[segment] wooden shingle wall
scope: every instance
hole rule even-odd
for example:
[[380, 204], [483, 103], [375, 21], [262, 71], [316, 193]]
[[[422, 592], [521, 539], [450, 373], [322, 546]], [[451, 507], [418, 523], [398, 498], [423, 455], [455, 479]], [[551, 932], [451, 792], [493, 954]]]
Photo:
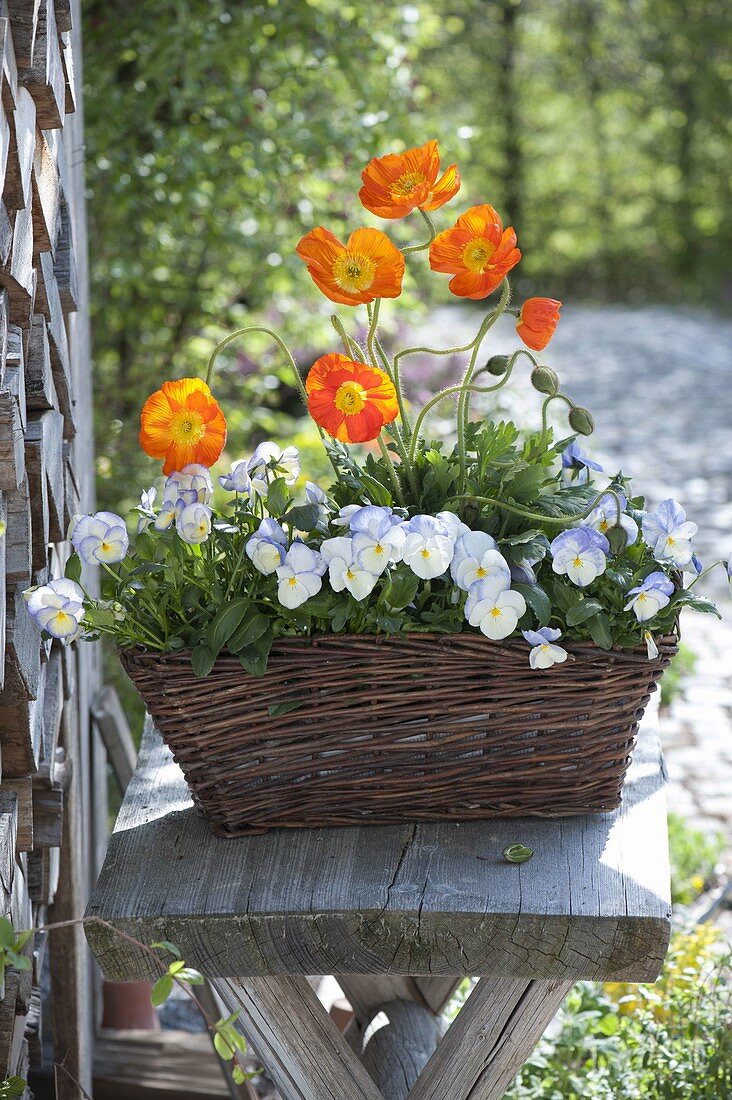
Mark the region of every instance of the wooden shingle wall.
[[[68, 550], [65, 536], [71, 516], [93, 507], [93, 453], [88, 325], [78, 2], [70, 0], [0, 0], [0, 55], [3, 61], [0, 124], [0, 517], [6, 528], [0, 543], [0, 575], [6, 598], [0, 603], [0, 909], [20, 929], [78, 916], [82, 910], [94, 861], [91, 774], [103, 775], [104, 758], [95, 747], [89, 721], [90, 699], [97, 681], [92, 648], [45, 642], [25, 610], [22, 590], [62, 574]], [[40, 1061], [42, 1029], [53, 1029], [55, 1056], [87, 1088], [91, 1007], [87, 959], [80, 936], [73, 931], [38, 935], [26, 945], [33, 969], [6, 974], [0, 1009], [0, 1082], [8, 1074], [27, 1076], [28, 1064]], [[41, 998], [41, 969], [47, 941], [51, 955], [52, 1020]], [[59, 1096], [82, 1095], [62, 1073]]]

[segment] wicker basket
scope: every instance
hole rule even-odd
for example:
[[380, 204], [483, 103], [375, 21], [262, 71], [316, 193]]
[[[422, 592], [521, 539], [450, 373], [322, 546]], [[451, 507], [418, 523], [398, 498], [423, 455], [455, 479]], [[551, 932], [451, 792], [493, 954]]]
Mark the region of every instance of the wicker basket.
[[221, 655], [207, 679], [193, 677], [187, 653], [167, 655], [127, 651], [122, 662], [184, 772], [194, 798], [219, 836], [238, 836], [274, 828], [475, 819], [531, 815], [552, 817], [605, 812], [617, 808], [636, 732], [651, 691], [676, 650], [676, 638], [663, 639], [658, 658], [649, 662], [645, 651], [605, 651], [592, 646], [568, 645], [569, 661], [544, 672], [530, 670], [525, 642], [493, 643], [473, 634], [406, 636], [339, 635], [281, 639], [273, 647], [266, 675], [258, 679], [244, 672], [236, 657]]

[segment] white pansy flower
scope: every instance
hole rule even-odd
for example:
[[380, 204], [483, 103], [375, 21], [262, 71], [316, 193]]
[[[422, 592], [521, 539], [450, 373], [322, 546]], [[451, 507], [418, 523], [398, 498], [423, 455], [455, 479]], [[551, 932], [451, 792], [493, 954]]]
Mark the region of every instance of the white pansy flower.
[[522, 634], [526, 641], [532, 646], [529, 656], [529, 664], [532, 669], [546, 669], [551, 667], [555, 664], [565, 662], [568, 656], [567, 651], [562, 647], [555, 644], [562, 634], [558, 628], [543, 627], [536, 630], [523, 630]]
[[511, 635], [516, 628], [518, 621], [526, 610], [525, 600], [520, 594], [505, 587], [504, 579], [500, 575], [492, 578], [477, 581], [471, 586], [465, 606], [465, 616], [470, 625], [478, 628], [487, 637], [493, 640], [501, 640]]
[[284, 562], [287, 544], [287, 536], [281, 525], [275, 519], [267, 518], [262, 521], [258, 530], [250, 538], [246, 544], [246, 553], [259, 572], [265, 575], [271, 575]]
[[422, 579], [431, 579], [442, 575], [449, 567], [454, 555], [454, 544], [444, 524], [433, 516], [419, 515], [410, 520], [404, 526], [406, 536], [402, 556], [403, 560], [416, 575]]
[[[267, 495], [271, 474], [273, 479], [281, 476], [285, 478], [286, 484], [290, 486], [294, 484], [299, 476], [301, 468], [298, 449], [292, 445], [282, 449], [275, 443], [271, 441], [265, 441], [258, 446], [248, 463], [248, 469], [253, 490], [261, 496]], [[272, 473], [272, 467], [278, 467]]]
[[206, 541], [211, 531], [211, 510], [207, 505], [195, 503], [184, 507], [176, 517], [176, 529], [180, 538], [189, 545], [197, 545]]
[[356, 600], [362, 600], [372, 592], [378, 578], [377, 574], [373, 573], [362, 567], [355, 552], [355, 539], [343, 535], [326, 540], [321, 544], [320, 551], [328, 564], [330, 584], [335, 592], [341, 592], [345, 587]]
[[114, 513], [101, 511], [92, 515], [82, 516], [75, 522], [71, 535], [72, 544], [82, 560], [88, 564], [112, 564], [121, 561], [126, 555], [129, 545], [129, 540], [124, 520]]
[[638, 622], [644, 622], [652, 618], [669, 604], [671, 596], [675, 589], [673, 582], [661, 571], [652, 572], [639, 586], [632, 589], [627, 593], [631, 600], [625, 605], [625, 610], [633, 610]]
[[590, 527], [582, 526], [562, 532], [552, 542], [550, 548], [553, 558], [553, 571], [560, 575], [567, 575], [572, 582], [580, 587], [585, 587], [605, 571], [610, 547], [604, 535]]
[[682, 568], [690, 563], [694, 555], [691, 539], [698, 533], [698, 524], [686, 520], [686, 514], [682, 506], [671, 497], [661, 503], [655, 512], [643, 514], [642, 529], [645, 541], [652, 550], [657, 561], [662, 562], [669, 562], [678, 568]]
[[327, 568], [327, 562], [323, 556], [300, 542], [295, 542], [289, 549], [281, 566], [277, 568], [278, 586], [278, 597], [282, 605], [290, 609], [296, 608], [318, 593], [322, 586], [322, 577]]
[[495, 576], [504, 576], [506, 589], [510, 586], [511, 576], [510, 565], [495, 547], [495, 542], [490, 535], [480, 532], [470, 532], [460, 537], [456, 544], [454, 557], [450, 567], [451, 574], [457, 585], [467, 592], [475, 581]]
[[401, 560], [405, 543], [405, 527], [401, 520], [393, 514], [390, 508], [375, 506], [365, 506], [350, 516], [350, 528], [353, 539], [354, 560], [359, 567], [377, 576], [382, 573], [390, 562], [397, 562]]
[[[638, 526], [633, 518], [625, 514], [624, 510], [627, 505], [627, 498], [622, 494], [618, 494], [617, 502], [615, 496], [607, 494], [602, 497], [584, 522], [604, 535], [612, 528], [617, 525], [621, 527], [625, 534], [627, 546], [633, 545], [637, 540], [639, 532]], [[620, 506], [620, 512], [618, 508], [618, 501]]]
[[81, 633], [81, 623], [84, 613], [83, 605], [84, 593], [76, 583], [64, 578], [52, 581], [47, 585], [27, 590], [23, 593], [29, 612], [39, 627], [55, 638], [67, 644], [76, 639]]
[[251, 479], [249, 473], [247, 460], [241, 459], [232, 463], [230, 470], [227, 474], [219, 475], [218, 479], [219, 483], [224, 490], [228, 492], [232, 492], [241, 495], [248, 495], [251, 491]]

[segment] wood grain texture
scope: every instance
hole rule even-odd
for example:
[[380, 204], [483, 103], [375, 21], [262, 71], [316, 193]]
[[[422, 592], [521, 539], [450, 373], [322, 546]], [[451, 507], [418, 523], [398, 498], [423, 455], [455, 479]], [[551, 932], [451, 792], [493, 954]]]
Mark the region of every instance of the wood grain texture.
[[446, 1022], [415, 1002], [398, 1000], [386, 1003], [378, 1009], [366, 1030], [366, 1041], [361, 1056], [362, 1062], [386, 1100], [406, 1100], [411, 1094], [412, 1087], [433, 1055], [447, 1026]]
[[244, 1029], [249, 1039], [265, 1058], [268, 1071], [282, 1096], [293, 1100], [383, 1100], [373, 1081], [327, 1015], [305, 978], [268, 978], [263, 977], [215, 981], [213, 986], [230, 1011], [241, 1009]]
[[[136, 773], [130, 785], [88, 911], [146, 940], [166, 938], [178, 944], [187, 960], [211, 977], [293, 973], [385, 973], [424, 976], [466, 974], [533, 978], [654, 980], [667, 949], [670, 913], [664, 782], [654, 730], [645, 728], [632, 766], [622, 806], [612, 814], [551, 821], [534, 819], [321, 830], [277, 831], [259, 838], [216, 839], [194, 809], [180, 771], [148, 722]], [[152, 976], [141, 954], [98, 928], [88, 928], [89, 939], [107, 976], [114, 980]], [[509, 866], [501, 857], [503, 847], [519, 840], [537, 853], [529, 863]]]
[[410, 1094], [410, 1100], [501, 1100], [507, 1088], [557, 1011], [572, 985], [572, 981], [523, 981], [483, 978], [475, 988], [438, 1047]]

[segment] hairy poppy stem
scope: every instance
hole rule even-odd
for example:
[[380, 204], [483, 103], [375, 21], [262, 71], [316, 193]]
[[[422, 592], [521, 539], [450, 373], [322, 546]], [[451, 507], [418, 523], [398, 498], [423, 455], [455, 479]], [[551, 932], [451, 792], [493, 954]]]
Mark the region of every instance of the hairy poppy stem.
[[[432, 408], [448, 397], [460, 393], [464, 387], [463, 382], [446, 388], [439, 392], [425, 404], [419, 414], [415, 425], [415, 429], [411, 444], [410, 459], [414, 460], [422, 426], [427, 415]], [[472, 393], [490, 393], [502, 388], [508, 381], [519, 355], [523, 353], [523, 349], [518, 349], [510, 358], [505, 372], [500, 381], [493, 385], [487, 386], [476, 385], [473, 381], [469, 387]], [[482, 372], [477, 372], [475, 378]]]
[[394, 489], [395, 495], [400, 505], [406, 506], [406, 504], [401, 486], [393, 460], [383, 437], [383, 433], [379, 433], [377, 439], [381, 453], [386, 463], [388, 473]]
[[[206, 376], [206, 385], [210, 384], [214, 366], [219, 354], [234, 340], [243, 335], [257, 332], [267, 334], [277, 344], [285, 356], [292, 370], [295, 383], [304, 404], [308, 408], [308, 396], [296, 360], [288, 347], [279, 335], [269, 328], [262, 326], [246, 326], [236, 330], [220, 341], [214, 349], [209, 359]], [[322, 427], [316, 425], [320, 437], [338, 480], [341, 480], [341, 473], [334, 459], [325, 447], [325, 437]]]
[[582, 512], [571, 515], [564, 515], [560, 517], [555, 517], [533, 512], [529, 510], [496, 499], [474, 494], [460, 494], [451, 500], [469, 500], [489, 504], [498, 508], [526, 518], [547, 524], [565, 525], [581, 519], [587, 518], [605, 496], [612, 496], [615, 501], [617, 513], [617, 524], [619, 524], [622, 513], [622, 505], [618, 495], [613, 489], [607, 488], [598, 493], [594, 499]]
[[541, 430], [540, 445], [544, 446], [548, 427], [548, 408], [552, 401], [557, 400], [562, 400], [571, 409], [575, 407], [575, 403], [566, 395], [560, 392], [548, 395], [542, 405], [542, 425]]
[[477, 357], [483, 340], [490, 328], [494, 325], [509, 303], [511, 291], [509, 280], [506, 276], [503, 281], [503, 287], [500, 300], [496, 308], [483, 322], [476, 338], [470, 360], [462, 382], [461, 391], [458, 399], [457, 418], [457, 447], [460, 470], [459, 479], [460, 490], [464, 491], [466, 472], [466, 459], [465, 436], [467, 431], [470, 403], [470, 385], [475, 368]]
[[407, 255], [428, 249], [435, 238], [437, 234], [436, 227], [427, 213], [420, 207], [419, 212], [426, 223], [430, 233], [429, 239], [425, 242], [418, 245], [407, 246], [401, 250], [404, 255]]

